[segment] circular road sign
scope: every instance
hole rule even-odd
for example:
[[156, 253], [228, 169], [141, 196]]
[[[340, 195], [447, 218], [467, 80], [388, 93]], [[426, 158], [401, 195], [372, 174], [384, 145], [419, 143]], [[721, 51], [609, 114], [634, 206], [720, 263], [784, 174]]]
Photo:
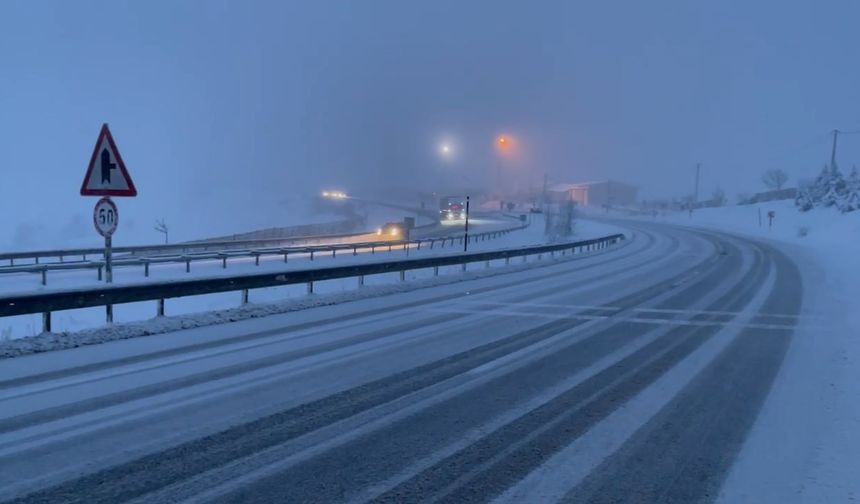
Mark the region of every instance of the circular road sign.
[[117, 207], [111, 199], [106, 197], [100, 199], [96, 204], [94, 210], [93, 219], [95, 227], [99, 234], [105, 237], [110, 237], [116, 231], [118, 224], [118, 212]]

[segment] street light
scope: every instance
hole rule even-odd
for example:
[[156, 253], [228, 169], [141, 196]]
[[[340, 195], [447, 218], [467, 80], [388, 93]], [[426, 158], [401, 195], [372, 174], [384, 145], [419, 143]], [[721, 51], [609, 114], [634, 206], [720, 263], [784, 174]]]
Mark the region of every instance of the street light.
[[502, 158], [507, 155], [508, 152], [512, 146], [512, 141], [507, 135], [501, 134], [496, 137], [495, 145], [499, 153], [496, 166], [496, 189], [501, 194], [502, 180], [501, 182], [502, 162]]

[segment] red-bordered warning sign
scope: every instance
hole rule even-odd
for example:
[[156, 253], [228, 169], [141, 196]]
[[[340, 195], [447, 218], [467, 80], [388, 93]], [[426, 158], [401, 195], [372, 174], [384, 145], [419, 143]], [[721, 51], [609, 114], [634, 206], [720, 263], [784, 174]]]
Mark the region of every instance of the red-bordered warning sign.
[[133, 197], [137, 195], [137, 191], [122, 159], [106, 123], [101, 128], [84, 180], [79, 194], [87, 196], [120, 196]]

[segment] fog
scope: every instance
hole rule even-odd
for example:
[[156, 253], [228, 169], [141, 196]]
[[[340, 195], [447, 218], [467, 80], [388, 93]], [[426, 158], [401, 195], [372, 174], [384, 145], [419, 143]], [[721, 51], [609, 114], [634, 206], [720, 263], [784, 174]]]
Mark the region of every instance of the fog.
[[[89, 217], [95, 200], [77, 194], [101, 123], [108, 122], [140, 196], [116, 199], [122, 215], [117, 243], [157, 242], [154, 219], [164, 217], [179, 240], [302, 221], [310, 198], [325, 188], [390, 199], [407, 190], [444, 191], [493, 185], [498, 169], [512, 190], [539, 186], [544, 176], [561, 183], [616, 178], [639, 186], [642, 198], [679, 197], [692, 191], [695, 163], [702, 163], [702, 194], [720, 187], [731, 194], [761, 190], [760, 175], [766, 168], [783, 168], [794, 180], [813, 176], [830, 155], [830, 129], [860, 130], [860, 70], [857, 66], [857, 2], [664, 2], [352, 1], [287, 2], [167, 1], [126, 2], [3, 1], [0, 5], [0, 113], [0, 247], [25, 248], [98, 241]], [[860, 161], [860, 137], [844, 137], [837, 157], [844, 167]], [[499, 134], [515, 141], [515, 148], [501, 156], [494, 145]]]

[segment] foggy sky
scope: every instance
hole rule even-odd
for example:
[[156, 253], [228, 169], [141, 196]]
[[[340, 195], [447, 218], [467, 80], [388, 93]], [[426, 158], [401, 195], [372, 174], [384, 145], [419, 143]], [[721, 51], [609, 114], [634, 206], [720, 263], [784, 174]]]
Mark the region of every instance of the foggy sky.
[[[199, 237], [201, 232], [268, 225], [279, 207], [330, 186], [357, 193], [388, 185], [432, 189], [452, 183], [491, 181], [497, 164], [492, 141], [501, 132], [517, 139], [518, 153], [503, 168], [536, 184], [545, 172], [555, 181], [582, 181], [612, 178], [639, 185], [644, 198], [681, 196], [692, 191], [694, 163], [703, 163], [702, 194], [722, 186], [730, 195], [764, 189], [759, 180], [764, 169], [778, 167], [797, 177], [812, 177], [829, 156], [829, 129], [860, 130], [859, 3], [851, 1], [590, 2], [560, 1], [172, 1], [0, 1], [0, 198], [0, 247], [20, 242], [21, 234], [48, 234], [58, 241], [84, 233], [95, 238], [89, 218], [94, 199], [77, 195], [101, 122], [109, 123], [139, 192], [138, 199], [120, 199], [120, 241], [157, 242], [151, 221], [164, 216], [183, 238]], [[860, 160], [859, 135], [840, 138], [839, 160], [845, 169]], [[452, 160], [441, 159], [437, 148], [444, 140], [455, 146]]]

